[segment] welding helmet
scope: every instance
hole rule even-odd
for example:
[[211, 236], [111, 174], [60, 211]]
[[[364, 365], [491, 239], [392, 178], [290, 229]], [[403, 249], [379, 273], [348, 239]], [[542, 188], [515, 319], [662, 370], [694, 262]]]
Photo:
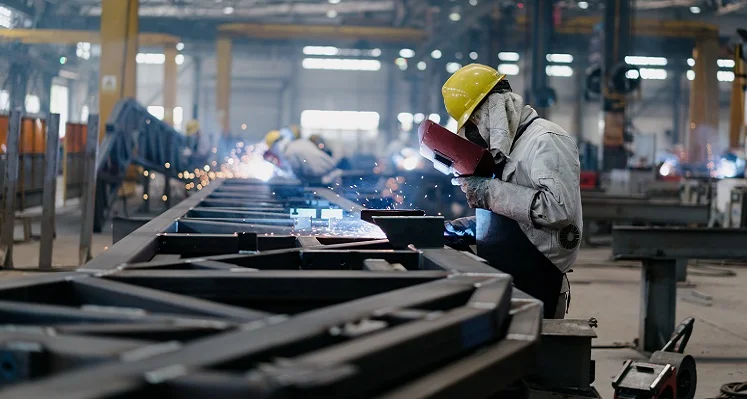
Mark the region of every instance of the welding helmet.
[[268, 132], [265, 137], [265, 142], [268, 147], [272, 147], [282, 136], [281, 132], [277, 130], [273, 130], [269, 132]]
[[200, 130], [200, 126], [198, 121], [196, 120], [191, 120], [186, 124], [185, 128], [185, 132], [187, 136], [191, 136], [195, 134]]
[[444, 99], [444, 105], [449, 115], [456, 120], [458, 124], [457, 131], [463, 127], [479, 104], [482, 102], [496, 85], [504, 79], [506, 75], [499, 73], [495, 68], [480, 64], [470, 64], [461, 68], [452, 75], [444, 84], [442, 88], [442, 95]]

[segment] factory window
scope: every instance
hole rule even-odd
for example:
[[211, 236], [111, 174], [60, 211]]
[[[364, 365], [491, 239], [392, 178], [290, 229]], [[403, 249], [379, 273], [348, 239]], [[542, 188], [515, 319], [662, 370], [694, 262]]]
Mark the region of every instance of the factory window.
[[161, 53], [138, 53], [136, 56], [136, 62], [139, 64], [163, 64], [165, 61], [165, 55]]
[[717, 73], [717, 77], [719, 81], [724, 82], [731, 82], [734, 80], [735, 76], [734, 72], [728, 71], [718, 71]]
[[499, 59], [503, 61], [507, 61], [514, 62], [519, 61], [520, 57], [519, 53], [513, 52], [500, 52], [498, 55]]
[[8, 8], [4, 7], [0, 7], [0, 27], [6, 28], [10, 28], [12, 24], [12, 11]]
[[147, 111], [153, 116], [160, 120], [164, 119], [164, 108], [161, 106], [147, 106]]
[[640, 68], [639, 72], [642, 79], [658, 80], [662, 80], [667, 78], [667, 71], [663, 69], [647, 68]]
[[9, 92], [5, 90], [0, 90], [0, 111], [8, 111], [9, 109]]
[[174, 127], [179, 128], [182, 126], [183, 120], [183, 108], [178, 106], [173, 109], [173, 119]]
[[573, 56], [570, 54], [547, 54], [546, 57], [547, 61], [555, 63], [571, 63], [573, 60]]
[[65, 135], [66, 124], [68, 120], [68, 87], [59, 85], [53, 84], [51, 88], [50, 101], [50, 112], [59, 114], [60, 116], [59, 135], [62, 139]]
[[546, 67], [546, 75], [550, 76], [569, 77], [573, 75], [573, 70], [571, 67], [563, 65], [551, 65]]
[[380, 48], [368, 49], [355, 49], [339, 48], [331, 46], [305, 46], [302, 51], [304, 55], [325, 56], [349, 56], [358, 57], [362, 56], [367, 57], [378, 57], [382, 54]]
[[25, 104], [26, 112], [34, 114], [39, 113], [41, 109], [41, 106], [39, 97], [35, 95], [27, 95], [25, 99]]
[[500, 73], [508, 75], [518, 75], [520, 70], [519, 65], [515, 64], [499, 64], [497, 69]]
[[91, 43], [85, 42], [79, 42], [76, 46], [76, 53], [77, 57], [87, 60], [90, 59], [91, 55]]
[[643, 66], [663, 66], [667, 65], [667, 59], [662, 57], [656, 57], [634, 56], [626, 56], [625, 61], [627, 64]]
[[306, 58], [301, 62], [304, 69], [337, 70], [362, 71], [377, 71], [381, 69], [381, 62], [377, 60], [360, 59], [312, 58]]

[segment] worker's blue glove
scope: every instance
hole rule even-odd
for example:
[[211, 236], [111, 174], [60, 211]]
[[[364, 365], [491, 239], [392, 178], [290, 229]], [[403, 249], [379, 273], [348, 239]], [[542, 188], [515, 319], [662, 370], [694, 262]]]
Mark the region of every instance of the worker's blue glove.
[[460, 186], [461, 190], [466, 194], [467, 202], [471, 208], [478, 208], [489, 209], [489, 183], [491, 179], [480, 177], [473, 176], [469, 177], [459, 177], [452, 179], [452, 184]]
[[464, 217], [453, 220], [444, 222], [445, 231], [447, 235], [461, 237], [475, 237], [476, 233], [475, 234], [476, 222], [475, 217]]

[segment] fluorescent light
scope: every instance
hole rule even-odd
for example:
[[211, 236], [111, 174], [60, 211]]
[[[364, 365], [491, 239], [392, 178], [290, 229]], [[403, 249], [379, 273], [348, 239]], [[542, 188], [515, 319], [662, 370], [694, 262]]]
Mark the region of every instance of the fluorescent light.
[[229, 6], [224, 8], [223, 11], [224, 14], [229, 15], [234, 13], [234, 8]]
[[415, 113], [413, 119], [414, 123], [421, 123], [425, 118], [424, 114], [422, 113]]
[[647, 68], [641, 68], [639, 72], [642, 79], [657, 80], [662, 80], [667, 78], [667, 71], [663, 69]]
[[338, 47], [326, 46], [305, 46], [302, 51], [306, 55], [319, 55], [330, 56], [337, 55], [339, 51]]
[[584, 1], [580, 1], [579, 3], [578, 1], [578, 7], [581, 9], [588, 9], [589, 6], [588, 2]]
[[501, 74], [510, 75], [518, 75], [520, 70], [519, 66], [516, 64], [499, 64], [497, 69]]
[[179, 54], [175, 56], [175, 61], [177, 65], [181, 65], [184, 63], [184, 59], [185, 59], [184, 55], [180, 54]]
[[302, 62], [303, 69], [334, 70], [365, 71], [377, 71], [381, 69], [381, 62], [377, 60], [361, 59], [346, 59], [324, 58], [305, 58]]
[[178, 51], [182, 51], [184, 48], [184, 43], [180, 42], [181, 43], [177, 43], [176, 48]]
[[498, 58], [503, 61], [513, 61], [513, 62], [517, 61], [521, 58], [520, 57], [519, 53], [513, 52], [501, 52], [498, 54]]
[[573, 70], [570, 66], [562, 65], [551, 65], [546, 67], [546, 75], [550, 76], [569, 77], [573, 75]]
[[146, 64], [157, 65], [165, 63], [165, 55], [161, 53], [138, 53], [136, 56], [136, 62], [139, 64]]
[[690, 12], [693, 14], [699, 14], [701, 11], [700, 7], [696, 6], [691, 6], [690, 8]]
[[449, 19], [452, 21], [456, 22], [462, 19], [460, 14], [456, 12], [452, 12], [451, 14], [450, 12]]
[[469, 53], [469, 57], [473, 60], [477, 60], [478, 56], [478, 55], [475, 51]]
[[440, 123], [440, 115], [436, 114], [437, 113], [433, 113], [428, 116], [428, 119], [436, 123]]
[[329, 0], [327, 1], [331, 4], [336, 4], [340, 3], [341, 0]]
[[695, 60], [692, 58], [688, 58], [687, 63], [690, 67], [694, 67], [695, 65]]
[[476, 6], [478, 3], [478, 1], [476, 0], [469, 0], [469, 4], [472, 6]]
[[417, 63], [417, 69], [421, 71], [425, 70], [427, 66], [425, 62], [423, 61], [421, 61]]
[[382, 50], [378, 48], [375, 48], [370, 51], [370, 55], [374, 57], [378, 57], [381, 56]]
[[626, 56], [625, 61], [627, 64], [643, 66], [663, 66], [667, 65], [667, 59], [663, 57], [656, 57], [634, 56]]
[[717, 62], [718, 66], [724, 68], [733, 68], [735, 65], [735, 61], [731, 59], [718, 59]]
[[718, 71], [717, 74], [717, 79], [721, 82], [732, 82], [735, 78], [735, 74], [731, 71]]
[[446, 64], [446, 71], [453, 74], [454, 73], [461, 68], [461, 64], [455, 62], [451, 62]]
[[404, 113], [399, 113], [397, 116], [398, 121], [403, 124], [407, 124], [410, 123], [410, 125], [413, 121], [413, 114], [409, 113], [406, 113], [402, 112]]
[[400, 57], [406, 58], [410, 58], [414, 57], [415, 53], [414, 50], [407, 48], [402, 48], [399, 53]]
[[557, 63], [569, 63], [573, 62], [573, 56], [570, 54], [547, 54], [546, 57], [547, 61]]
[[405, 58], [400, 58], [402, 57], [395, 59], [395, 64], [402, 70], [406, 70], [408, 66], [407, 61]]
[[440, 59], [442, 55], [442, 53], [440, 50], [436, 49], [431, 52], [431, 57], [435, 59]]
[[328, 18], [333, 18], [337, 17], [338, 14], [336, 10], [328, 10], [326, 14]]
[[640, 76], [639, 72], [637, 70], [633, 69], [626, 71], [626, 78], [631, 79], [638, 79]]
[[301, 119], [300, 119], [302, 130], [325, 130], [370, 131], [378, 129], [380, 116], [377, 112], [361, 111], [339, 111], [317, 110], [304, 110], [301, 114]]
[[691, 81], [694, 80], [695, 76], [695, 72], [692, 70], [688, 70], [686, 73], [687, 79]]

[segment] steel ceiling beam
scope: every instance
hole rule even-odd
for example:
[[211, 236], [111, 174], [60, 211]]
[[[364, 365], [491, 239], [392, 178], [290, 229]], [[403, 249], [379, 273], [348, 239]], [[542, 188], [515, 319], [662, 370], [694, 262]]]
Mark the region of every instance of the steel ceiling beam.
[[390, 43], [394, 42], [415, 43], [423, 41], [426, 36], [426, 32], [422, 30], [413, 28], [377, 27], [361, 26], [304, 25], [274, 24], [240, 23], [229, 23], [218, 26], [218, 33], [236, 37], [242, 37], [256, 39], [282, 39], [286, 40], [299, 39], [321, 39], [334, 41], [339, 40], [349, 40], [354, 41], [361, 40]]

